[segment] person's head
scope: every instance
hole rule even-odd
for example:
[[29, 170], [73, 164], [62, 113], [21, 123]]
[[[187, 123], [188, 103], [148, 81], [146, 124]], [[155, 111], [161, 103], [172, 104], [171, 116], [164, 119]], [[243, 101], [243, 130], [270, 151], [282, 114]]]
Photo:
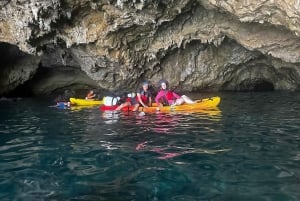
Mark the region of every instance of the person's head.
[[159, 86], [161, 89], [166, 90], [168, 87], [168, 82], [165, 80], [163, 79], [159, 81]]
[[90, 94], [94, 94], [94, 91], [92, 90], [89, 91]]
[[142, 86], [143, 90], [146, 90], [144, 91], [148, 90], [149, 86], [149, 82], [145, 81], [142, 83]]
[[161, 85], [161, 89], [166, 90], [167, 88], [167, 84], [164, 82], [162, 82]]

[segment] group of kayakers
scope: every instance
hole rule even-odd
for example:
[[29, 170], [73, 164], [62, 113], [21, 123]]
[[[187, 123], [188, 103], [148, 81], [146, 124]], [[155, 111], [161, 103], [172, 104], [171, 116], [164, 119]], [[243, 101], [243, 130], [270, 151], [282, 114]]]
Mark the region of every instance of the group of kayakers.
[[[162, 106], [169, 105], [180, 105], [184, 103], [186, 103], [191, 104], [195, 102], [188, 97], [184, 95], [180, 96], [176, 93], [175, 92], [170, 90], [168, 86], [168, 82], [164, 79], [159, 81], [159, 86], [160, 88], [155, 98], [155, 102], [158, 104], [157, 110], [160, 110]], [[149, 86], [150, 85], [148, 81], [144, 81], [143, 83], [142, 81], [141, 88], [137, 90], [136, 97], [131, 97], [126, 99], [126, 101], [118, 106], [115, 110], [120, 110], [125, 107], [133, 106], [133, 110], [131, 111], [137, 111], [139, 107], [143, 107], [146, 108], [151, 106], [153, 101], [152, 102], [152, 97], [153, 93]]]
[[[153, 91], [150, 87], [150, 83], [148, 81], [144, 81], [139, 88], [136, 93], [132, 93], [128, 96], [120, 101], [120, 97], [117, 97], [118, 99], [111, 98], [111, 104], [113, 102], [118, 105], [115, 110], [120, 110], [125, 107], [133, 107], [132, 111], [137, 111], [141, 107], [147, 108], [152, 106], [153, 100]], [[157, 94], [154, 99], [157, 105], [157, 110], [160, 110], [164, 106], [180, 105], [184, 103], [191, 104], [195, 102], [188, 97], [184, 95], [181, 96], [169, 89], [169, 83], [165, 79], [159, 80], [159, 90]], [[85, 98], [87, 100], [92, 100], [96, 99], [97, 95], [95, 94], [94, 90], [89, 90]], [[56, 102], [65, 104], [69, 100], [65, 100], [71, 95], [66, 93], [64, 99], [61, 98], [60, 102], [58, 101]]]

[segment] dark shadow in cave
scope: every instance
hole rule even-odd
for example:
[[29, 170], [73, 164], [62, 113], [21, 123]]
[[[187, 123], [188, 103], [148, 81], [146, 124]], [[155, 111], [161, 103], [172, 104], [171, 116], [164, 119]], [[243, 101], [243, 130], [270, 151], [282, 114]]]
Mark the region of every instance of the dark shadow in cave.
[[15, 68], [19, 68], [17, 67], [20, 66], [20, 62], [25, 58], [29, 56], [29, 55], [24, 52], [21, 51], [18, 46], [3, 42], [0, 42], [0, 87], [4, 90], [0, 91], [0, 96], [9, 97], [14, 97], [27, 96], [31, 96], [29, 95], [27, 90], [23, 90], [21, 93], [15, 92], [14, 83], [15, 85], [14, 81], [12, 81], [8, 80], [8, 79], [11, 69]]
[[1, 72], [3, 69], [1, 68], [5, 68], [18, 62], [22, 57], [26, 56], [26, 54], [24, 52], [20, 51], [18, 47], [14, 45], [8, 43], [0, 42], [0, 58], [1, 64], [0, 62], [1, 70], [0, 68]]
[[274, 91], [274, 84], [269, 81], [262, 79], [246, 79], [237, 86], [237, 90], [240, 91]]
[[274, 85], [270, 82], [264, 80], [260, 80], [256, 82], [253, 88], [253, 91], [274, 91]]

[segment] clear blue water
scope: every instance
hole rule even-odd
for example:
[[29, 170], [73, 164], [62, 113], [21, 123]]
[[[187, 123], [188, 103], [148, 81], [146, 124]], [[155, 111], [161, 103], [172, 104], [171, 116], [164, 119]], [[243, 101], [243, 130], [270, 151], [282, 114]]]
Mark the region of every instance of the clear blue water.
[[0, 101], [0, 200], [55, 200], [59, 201], [122, 200], [139, 201], [143, 200], [164, 201], [168, 200], [209, 201], [253, 201], [293, 201], [300, 200], [300, 93], [272, 92], [262, 93], [230, 93], [218, 94], [223, 98], [218, 111], [190, 113], [148, 114], [142, 116], [125, 113], [119, 114], [103, 113], [96, 108], [57, 109], [49, 106], [52, 102], [45, 100], [41, 101], [30, 99], [14, 102]]

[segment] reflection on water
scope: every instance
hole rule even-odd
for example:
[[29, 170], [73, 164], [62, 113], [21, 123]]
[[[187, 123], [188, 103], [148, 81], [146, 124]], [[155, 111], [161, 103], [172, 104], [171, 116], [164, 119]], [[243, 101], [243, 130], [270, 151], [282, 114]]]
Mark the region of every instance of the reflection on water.
[[105, 111], [103, 112], [102, 113], [102, 117], [103, 121], [107, 124], [110, 124], [117, 123], [119, 118], [120, 118], [120, 112], [116, 111]]
[[69, 109], [73, 111], [77, 111], [89, 109], [95, 109], [99, 108], [99, 106], [91, 105], [81, 105], [83, 106], [77, 105], [73, 105], [70, 107], [66, 109]]
[[220, 152], [223, 152], [230, 151], [230, 149], [218, 149], [214, 150], [198, 148], [188, 147], [183, 147], [172, 145], [168, 145], [165, 147], [155, 146], [153, 146], [150, 144], [154, 142], [152, 141], [150, 142], [147, 141], [140, 143], [136, 146], [136, 150], [139, 151], [144, 150], [148, 150], [159, 154], [160, 156], [159, 155], [158, 159], [168, 159], [185, 154], [197, 153], [200, 154], [216, 154]]
[[114, 111], [106, 111], [102, 112], [102, 117], [105, 122], [109, 124], [113, 123], [117, 123], [119, 118], [120, 118], [120, 115], [129, 116], [143, 117], [144, 116], [151, 116], [155, 115], [158, 120], [158, 124], [160, 122], [168, 122], [173, 120], [167, 118], [173, 118], [177, 115], [182, 114], [180, 115], [197, 116], [200, 118], [207, 118], [207, 119], [219, 121], [222, 118], [221, 111], [217, 106], [216, 108], [206, 109], [199, 109], [187, 111], [174, 111], [168, 112], [162, 113], [164, 112], [146, 113], [142, 112]]
[[213, 110], [203, 110], [186, 112], [156, 113], [112, 112], [101, 112], [98, 107], [60, 109], [48, 107], [48, 103], [26, 100], [15, 103], [7, 102], [0, 105], [0, 170], [0, 200], [7, 200], [202, 200], [300, 200], [299, 188], [300, 162], [300, 129], [299, 120], [300, 94], [253, 93], [241, 93], [237, 94], [223, 94], [220, 107]]

